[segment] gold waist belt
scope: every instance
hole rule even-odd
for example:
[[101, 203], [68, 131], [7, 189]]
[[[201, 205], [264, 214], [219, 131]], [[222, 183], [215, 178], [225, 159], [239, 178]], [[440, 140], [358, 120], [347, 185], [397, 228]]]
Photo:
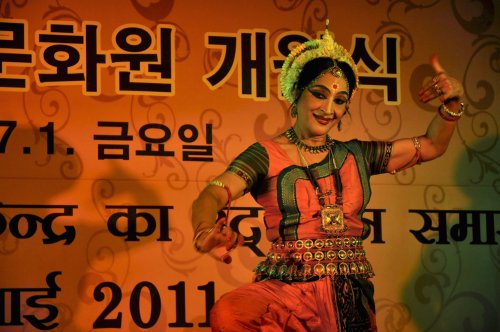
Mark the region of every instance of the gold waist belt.
[[321, 278], [326, 276], [349, 275], [354, 275], [364, 278], [368, 278], [374, 275], [372, 267], [366, 257], [366, 253], [362, 246], [361, 239], [357, 238], [338, 238], [334, 239], [324, 239], [289, 241], [273, 243], [265, 261], [259, 263], [255, 269], [256, 277], [257, 281], [269, 279], [277, 279], [285, 281], [306, 281], [317, 277]]

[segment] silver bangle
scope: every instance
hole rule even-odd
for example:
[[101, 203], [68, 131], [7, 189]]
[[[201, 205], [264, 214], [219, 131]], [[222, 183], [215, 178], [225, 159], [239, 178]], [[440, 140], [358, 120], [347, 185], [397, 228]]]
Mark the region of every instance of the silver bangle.
[[207, 234], [211, 233], [215, 228], [215, 225], [211, 227], [212, 228], [202, 230], [197, 232], [193, 239], [193, 245], [196, 251], [200, 253], [204, 253], [198, 245], [197, 241], [201, 236], [202, 235], [206, 233]]

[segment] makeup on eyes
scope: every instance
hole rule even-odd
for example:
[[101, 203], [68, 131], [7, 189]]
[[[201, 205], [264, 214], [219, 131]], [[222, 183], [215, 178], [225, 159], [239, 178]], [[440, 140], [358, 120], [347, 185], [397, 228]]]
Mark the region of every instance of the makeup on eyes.
[[[344, 95], [348, 98], [349, 95], [347, 91], [336, 91], [334, 88], [332, 92], [328, 87], [327, 87], [321, 84], [316, 85], [308, 87], [309, 92], [316, 96], [318, 93], [322, 94], [324, 98], [328, 98], [330, 94], [334, 94], [335, 96], [340, 95]], [[334, 83], [333, 86], [338, 86], [338, 84]], [[316, 91], [316, 89], [323, 90], [321, 91]]]

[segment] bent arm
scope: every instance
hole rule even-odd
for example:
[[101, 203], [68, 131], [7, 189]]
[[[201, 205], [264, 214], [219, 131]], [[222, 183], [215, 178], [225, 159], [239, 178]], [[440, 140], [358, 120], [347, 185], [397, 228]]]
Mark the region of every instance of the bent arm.
[[[406, 166], [412, 166], [417, 163], [429, 161], [437, 158], [444, 154], [447, 149], [456, 126], [457, 121], [449, 121], [444, 119], [437, 113], [430, 123], [425, 134], [417, 137], [420, 147], [416, 146], [414, 139], [410, 138], [401, 139], [394, 141], [390, 160], [387, 167], [388, 171], [402, 170]], [[460, 104], [454, 100], [452, 103], [448, 103], [447, 106], [451, 111], [459, 112]], [[407, 164], [413, 160], [413, 164], [409, 165]], [[418, 160], [414, 157], [418, 154]]]
[[[200, 225], [207, 225], [207, 228], [212, 227], [217, 216], [217, 212], [223, 208], [228, 203], [229, 199], [235, 200], [244, 194], [246, 187], [245, 181], [238, 176], [230, 172], [225, 172], [214, 179], [221, 182], [226, 188], [216, 185], [207, 185], [199, 195], [193, 202], [192, 207], [192, 225], [194, 230], [200, 230], [206, 227]], [[227, 190], [229, 190], [231, 197], [229, 197]]]
[[431, 63], [435, 73], [434, 78], [423, 87], [419, 93], [419, 98], [421, 102], [426, 103], [438, 97], [442, 104], [439, 107], [437, 113], [429, 125], [425, 134], [417, 137], [397, 140], [393, 142], [392, 153], [386, 170], [392, 173], [412, 166], [418, 163], [432, 160], [442, 155], [447, 149], [455, 128], [457, 121], [463, 113], [463, 105], [460, 101], [464, 94], [462, 85], [457, 80], [445, 73], [438, 60], [434, 55], [431, 59]]

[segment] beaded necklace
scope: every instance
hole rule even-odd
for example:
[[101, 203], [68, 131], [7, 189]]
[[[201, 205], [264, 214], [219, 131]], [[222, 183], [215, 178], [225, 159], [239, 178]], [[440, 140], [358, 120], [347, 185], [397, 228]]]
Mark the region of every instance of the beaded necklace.
[[329, 150], [331, 146], [335, 143], [335, 141], [327, 135], [326, 138], [326, 143], [322, 145], [318, 146], [311, 146], [304, 143], [300, 140], [295, 131], [293, 127], [290, 127], [284, 134], [286, 138], [287, 138], [290, 143], [295, 144], [298, 148], [314, 154], [320, 153]]

